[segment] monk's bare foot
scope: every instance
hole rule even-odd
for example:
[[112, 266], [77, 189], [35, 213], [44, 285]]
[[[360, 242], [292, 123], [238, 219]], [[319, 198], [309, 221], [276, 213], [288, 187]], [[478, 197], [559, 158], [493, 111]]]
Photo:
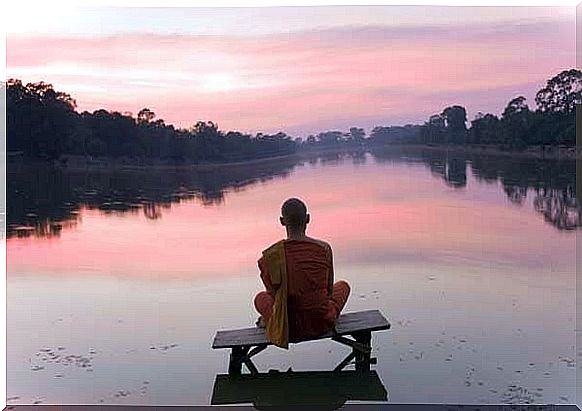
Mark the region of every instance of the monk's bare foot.
[[259, 316], [255, 324], [256, 324], [257, 327], [261, 328], [265, 328], [265, 325], [264, 320], [262, 316]]

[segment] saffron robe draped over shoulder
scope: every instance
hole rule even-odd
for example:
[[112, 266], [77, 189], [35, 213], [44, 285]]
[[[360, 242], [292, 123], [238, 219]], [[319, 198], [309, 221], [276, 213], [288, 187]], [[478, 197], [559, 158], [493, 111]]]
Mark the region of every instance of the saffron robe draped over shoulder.
[[281, 241], [274, 244], [267, 249], [263, 251], [262, 256], [266, 270], [269, 274], [271, 285], [275, 294], [274, 299], [274, 303], [271, 316], [267, 322], [266, 327], [266, 332], [267, 336], [272, 343], [287, 350], [289, 339], [288, 313], [287, 310], [287, 298], [288, 294], [286, 260], [284, 247], [284, 243]]
[[289, 341], [293, 342], [315, 337], [333, 328], [339, 312], [337, 306], [331, 299], [329, 292], [330, 276], [334, 273], [329, 249], [321, 243], [310, 240], [281, 240], [265, 250], [258, 262], [262, 280], [266, 289], [273, 297], [275, 301], [272, 314], [266, 325], [267, 336], [272, 343], [286, 349]]

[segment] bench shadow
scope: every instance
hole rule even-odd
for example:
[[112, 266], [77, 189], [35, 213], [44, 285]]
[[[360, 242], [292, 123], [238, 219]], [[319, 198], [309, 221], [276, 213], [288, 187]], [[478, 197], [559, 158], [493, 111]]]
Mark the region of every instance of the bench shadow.
[[257, 409], [281, 406], [316, 406], [320, 409], [336, 409], [342, 406], [347, 400], [385, 402], [388, 398], [388, 394], [378, 375], [375, 371], [366, 372], [348, 371], [311, 371], [307, 372], [271, 372], [254, 375], [246, 374], [235, 376], [220, 373], [216, 376], [210, 405], [251, 404]]

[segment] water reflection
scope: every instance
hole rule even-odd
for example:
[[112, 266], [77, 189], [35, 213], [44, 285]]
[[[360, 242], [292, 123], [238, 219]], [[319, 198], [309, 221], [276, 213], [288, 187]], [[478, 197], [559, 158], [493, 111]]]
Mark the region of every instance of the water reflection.
[[[309, 232], [332, 243], [337, 276], [355, 287], [345, 312], [379, 309], [394, 319], [394, 333], [373, 339], [378, 361], [376, 369], [394, 402], [545, 403], [567, 402], [575, 393], [575, 237], [559, 228], [578, 224], [569, 214], [560, 222], [557, 211], [572, 208], [573, 191], [547, 202], [534, 202], [537, 192], [542, 199], [554, 198], [543, 188], [561, 193], [576, 180], [570, 168], [526, 159], [513, 171], [516, 159], [469, 157], [434, 152], [366, 155], [330, 154], [322, 161], [318, 156], [265, 166], [263, 174], [249, 165], [235, 172], [207, 171], [38, 170], [10, 168], [9, 188], [19, 194], [10, 217], [13, 224], [37, 220], [62, 224], [59, 239], [35, 238], [8, 240], [7, 326], [12, 344], [8, 344], [8, 397], [11, 403], [134, 404], [208, 404], [216, 374], [225, 372], [225, 355], [209, 348], [216, 330], [251, 326], [257, 317], [251, 299], [261, 287], [256, 262], [265, 247], [285, 234], [278, 221], [280, 204], [286, 197], [300, 192], [313, 213]], [[299, 344], [287, 353], [268, 351], [256, 361], [260, 369], [322, 370], [340, 361], [346, 354], [332, 342]], [[223, 203], [204, 201], [220, 191]], [[280, 176], [268, 184], [257, 184], [272, 175]], [[68, 230], [62, 216], [78, 226]], [[544, 212], [554, 224], [545, 223]], [[68, 363], [67, 356], [79, 363]]]
[[29, 165], [10, 165], [8, 169], [7, 192], [7, 231], [9, 237], [26, 237], [31, 235], [46, 237], [59, 235], [63, 227], [72, 227], [79, 221], [81, 208], [98, 209], [107, 214], [131, 213], [142, 212], [150, 220], [160, 219], [164, 211], [176, 202], [198, 200], [206, 207], [223, 204], [226, 191], [239, 192], [247, 187], [276, 178], [285, 178], [298, 163], [291, 159], [256, 164], [190, 169], [121, 170], [101, 169], [70, 170], [57, 167], [45, 167]]
[[478, 182], [486, 184], [500, 184], [507, 197], [511, 203], [520, 206], [525, 204], [529, 192], [533, 193], [533, 208], [542, 215], [545, 221], [560, 230], [574, 230], [581, 226], [581, 208], [576, 198], [576, 160], [551, 160], [514, 156], [499, 156], [427, 149], [400, 149], [378, 150], [372, 152], [374, 159], [379, 163], [390, 162], [394, 163], [411, 162], [421, 163], [428, 167], [432, 176], [442, 179], [446, 185], [455, 188], [465, 188], [467, 184], [467, 167]]
[[[142, 213], [150, 220], [158, 220], [171, 205], [183, 201], [199, 201], [205, 206], [223, 205], [227, 191], [239, 192], [250, 186], [276, 178], [286, 178], [296, 167], [306, 163], [310, 165], [334, 166], [349, 160], [355, 166], [366, 165], [368, 155], [361, 150], [348, 153], [329, 152], [243, 165], [186, 169], [127, 170], [93, 169], [77, 170], [10, 164], [8, 168], [7, 193], [7, 237], [45, 237], [58, 236], [64, 228], [72, 228], [79, 222], [82, 208], [97, 209], [106, 214]], [[574, 160], [549, 160], [504, 156], [492, 156], [428, 149], [390, 149], [374, 150], [371, 154], [377, 164], [389, 163], [422, 164], [430, 170], [431, 175], [456, 190], [466, 189], [468, 172], [472, 173], [477, 182], [484, 184], [500, 184], [509, 201], [516, 206], [524, 206], [530, 193], [533, 207], [545, 221], [560, 230], [574, 230], [581, 226], [581, 209], [576, 199], [576, 169]]]
[[216, 375], [211, 401], [212, 405], [240, 404], [251, 403], [258, 409], [277, 406], [318, 406], [318, 409], [338, 409], [347, 401], [367, 401], [384, 402], [388, 400], [388, 394], [378, 375], [375, 371], [368, 373], [359, 373], [352, 371], [332, 372], [302, 372], [266, 373], [255, 376], [245, 375], [234, 377], [227, 375]]

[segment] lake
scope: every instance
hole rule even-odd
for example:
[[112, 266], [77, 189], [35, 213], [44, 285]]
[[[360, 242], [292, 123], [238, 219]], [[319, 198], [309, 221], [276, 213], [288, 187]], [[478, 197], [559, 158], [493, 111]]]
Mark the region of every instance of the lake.
[[[571, 403], [575, 398], [575, 315], [576, 233], [582, 222], [575, 191], [575, 162], [392, 148], [369, 153], [325, 154], [230, 166], [156, 170], [69, 169], [17, 164], [7, 166], [7, 404], [209, 404], [216, 375], [227, 372], [228, 351], [210, 349], [215, 330], [252, 326], [257, 316], [251, 300], [261, 288], [257, 265], [262, 250], [286, 234], [278, 221], [281, 203], [294, 195], [306, 201], [312, 220], [307, 234], [327, 240], [333, 246], [336, 278], [348, 280], [353, 289], [345, 311], [380, 309], [392, 324], [392, 330], [373, 333], [373, 352], [379, 361], [375, 367], [392, 403]], [[254, 357], [259, 370], [331, 370], [348, 352], [347, 348], [328, 340], [295, 345], [287, 352], [273, 347]]]

